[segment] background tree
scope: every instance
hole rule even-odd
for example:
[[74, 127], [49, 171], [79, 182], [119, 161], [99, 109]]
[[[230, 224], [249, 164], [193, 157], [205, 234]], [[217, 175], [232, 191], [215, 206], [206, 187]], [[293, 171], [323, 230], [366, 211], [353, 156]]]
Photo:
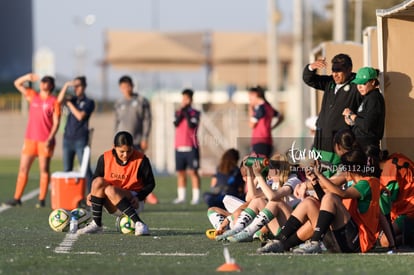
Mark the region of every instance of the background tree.
[[[325, 14], [315, 13], [314, 11], [313, 24], [313, 46], [319, 45], [322, 41], [328, 41], [332, 40], [333, 33], [333, 3], [331, 0], [325, 7]], [[376, 9], [387, 9], [403, 2], [405, 2], [400, 0], [362, 0], [363, 7], [362, 18], [362, 30], [370, 26], [376, 26]], [[355, 0], [348, 0], [348, 7], [347, 16], [348, 20], [347, 25], [347, 40], [351, 41], [354, 40], [354, 36], [355, 28], [354, 30], [355, 14]]]

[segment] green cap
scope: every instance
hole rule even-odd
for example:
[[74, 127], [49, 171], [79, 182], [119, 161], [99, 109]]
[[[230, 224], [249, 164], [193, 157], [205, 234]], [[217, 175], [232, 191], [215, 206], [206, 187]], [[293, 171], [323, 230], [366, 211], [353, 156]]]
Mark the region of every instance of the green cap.
[[377, 79], [378, 75], [377, 76], [377, 72], [374, 68], [370, 67], [364, 67], [359, 69], [354, 80], [353, 79], [352, 83], [359, 84], [365, 84], [369, 81], [373, 79]]

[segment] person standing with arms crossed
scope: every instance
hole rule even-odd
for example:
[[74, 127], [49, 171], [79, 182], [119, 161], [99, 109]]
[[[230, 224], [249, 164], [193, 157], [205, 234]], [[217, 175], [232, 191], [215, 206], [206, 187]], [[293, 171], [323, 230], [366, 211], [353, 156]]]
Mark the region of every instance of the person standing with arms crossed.
[[[347, 108], [356, 113], [362, 99], [355, 84], [351, 82], [356, 76], [352, 71], [352, 60], [348, 55], [340, 53], [332, 58], [332, 75], [319, 75], [316, 70], [326, 68], [328, 65], [325, 59], [320, 59], [310, 64], [306, 65], [303, 71], [303, 80], [309, 86], [324, 92], [320, 112], [316, 124], [316, 129], [313, 146], [321, 155], [321, 162], [335, 165], [340, 163], [339, 157], [334, 153], [333, 140], [335, 133], [344, 128], [351, 128], [345, 122], [342, 114], [344, 109]], [[325, 175], [329, 177], [335, 172], [329, 170]]]
[[[63, 139], [63, 161], [64, 171], [72, 171], [73, 167], [75, 154], [76, 154], [79, 164], [82, 163], [84, 149], [89, 143], [90, 134], [89, 125], [89, 120], [95, 108], [95, 102], [86, 96], [85, 91], [87, 85], [86, 76], [78, 76], [74, 80], [65, 83], [58, 96], [58, 101], [63, 103], [68, 109], [69, 111], [66, 122]], [[87, 192], [90, 193], [92, 174], [89, 161], [88, 159], [88, 166], [86, 172]], [[75, 96], [72, 97], [65, 100], [65, 94], [69, 86], [74, 87], [75, 92]]]
[[176, 111], [174, 124], [176, 128], [175, 133], [175, 154], [177, 177], [177, 192], [178, 196], [172, 203], [177, 204], [184, 203], [186, 199], [186, 182], [187, 180], [186, 173], [187, 168], [192, 182], [192, 199], [191, 204], [194, 205], [198, 204], [200, 200], [200, 177], [198, 173], [200, 156], [199, 155], [199, 145], [197, 135], [197, 131], [200, 121], [200, 112], [192, 107], [193, 96], [194, 92], [190, 89], [185, 89], [182, 93], [182, 101], [180, 110]]
[[55, 136], [59, 126], [61, 111], [60, 104], [57, 99], [52, 93], [55, 87], [55, 81], [53, 77], [49, 76], [44, 76], [40, 81], [40, 90], [38, 93], [31, 88], [25, 86], [25, 82], [34, 82], [39, 80], [39, 76], [32, 73], [28, 73], [16, 79], [14, 83], [16, 89], [29, 101], [29, 116], [25, 136], [23, 148], [21, 152], [20, 162], [15, 191], [14, 198], [4, 204], [8, 206], [18, 206], [22, 204], [21, 199], [28, 180], [28, 175], [32, 164], [36, 157], [38, 157], [40, 174], [40, 186], [39, 201], [36, 205], [36, 208], [45, 207], [45, 201], [49, 185], [50, 173], [50, 161], [54, 151], [55, 145]]
[[[115, 133], [122, 131], [128, 131], [133, 137], [133, 144], [136, 149], [144, 153], [148, 148], [148, 144], [151, 128], [152, 117], [150, 104], [148, 100], [143, 96], [133, 92], [134, 85], [130, 76], [124, 75], [119, 80], [119, 88], [123, 95], [115, 104]], [[147, 198], [147, 203], [154, 204], [158, 204], [158, 199], [152, 192]]]
[[[273, 108], [270, 103], [266, 100], [265, 96], [265, 92], [260, 86], [250, 88], [248, 93], [249, 99], [249, 116], [250, 118], [249, 125], [252, 129], [251, 148], [254, 153], [264, 155], [269, 158], [271, 156], [273, 149], [272, 130], [276, 127], [282, 122], [283, 118], [282, 114]], [[277, 122], [272, 126], [272, 121], [275, 116], [277, 118]]]

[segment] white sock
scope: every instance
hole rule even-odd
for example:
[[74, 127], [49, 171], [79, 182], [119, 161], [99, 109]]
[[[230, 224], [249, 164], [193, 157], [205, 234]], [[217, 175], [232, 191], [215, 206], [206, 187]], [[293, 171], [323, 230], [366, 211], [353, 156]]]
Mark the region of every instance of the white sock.
[[225, 219], [226, 218], [225, 216], [218, 213], [213, 210], [208, 210], [207, 215], [210, 222], [216, 230], [217, 229], [218, 229], [221, 224]]
[[180, 200], [184, 201], [186, 198], [186, 188], [184, 187], [178, 187], [177, 190], [178, 200]]
[[259, 213], [254, 219], [244, 230], [245, 231], [252, 235], [259, 230], [265, 225], [269, 223], [272, 218], [273, 220], [273, 216], [269, 210], [265, 209], [264, 210], [259, 212]]
[[240, 231], [250, 224], [250, 223], [254, 218], [257, 214], [251, 209], [249, 208], [247, 208], [241, 212], [237, 220], [235, 226], [234, 224], [233, 230]]
[[195, 202], [199, 202], [200, 198], [200, 189], [198, 188], [194, 189], [193, 187], [192, 192], [192, 201]]

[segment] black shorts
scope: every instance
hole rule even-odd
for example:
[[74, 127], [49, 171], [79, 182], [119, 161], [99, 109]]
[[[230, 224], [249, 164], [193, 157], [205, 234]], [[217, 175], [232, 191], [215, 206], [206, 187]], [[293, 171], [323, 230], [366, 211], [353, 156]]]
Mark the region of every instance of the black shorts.
[[273, 150], [273, 146], [270, 144], [262, 143], [252, 144], [252, 151], [257, 154], [265, 155], [267, 157], [271, 157], [271, 155]]
[[356, 253], [361, 252], [358, 227], [355, 222], [351, 218], [347, 224], [341, 228], [333, 231], [335, 237], [338, 244], [340, 248], [343, 253]]
[[195, 148], [194, 147], [191, 151], [187, 152], [180, 152], [176, 150], [175, 153], [176, 171], [181, 171], [189, 169], [191, 170], [195, 170], [199, 169], [199, 149]]

